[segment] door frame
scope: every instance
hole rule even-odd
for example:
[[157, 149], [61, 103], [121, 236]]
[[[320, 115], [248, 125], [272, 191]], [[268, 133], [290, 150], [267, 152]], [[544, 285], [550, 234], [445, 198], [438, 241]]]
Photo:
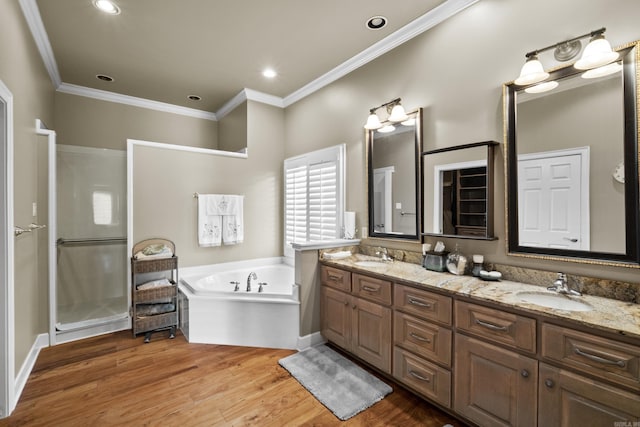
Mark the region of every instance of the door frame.
[[49, 294], [49, 345], [56, 345], [56, 313], [55, 309], [57, 302], [56, 288], [57, 280], [57, 250], [56, 246], [57, 224], [57, 207], [56, 180], [57, 176], [56, 163], [56, 132], [47, 128], [47, 127], [40, 119], [36, 119], [36, 133], [39, 135], [47, 136], [48, 152], [48, 242], [49, 246], [48, 251], [48, 269], [49, 275], [48, 280]]
[[[393, 202], [392, 204], [393, 196], [393, 186], [392, 181], [395, 170], [395, 166], [390, 166], [373, 169], [373, 176], [380, 175], [384, 176], [384, 198], [383, 203], [385, 211], [384, 214], [384, 229], [380, 232], [388, 233], [392, 233], [393, 225]], [[374, 222], [374, 232], [376, 227]]]
[[487, 167], [487, 160], [471, 160], [473, 161], [460, 162], [447, 164], [437, 165], [434, 166], [434, 189], [433, 218], [433, 232], [442, 234], [442, 226], [443, 191], [442, 187], [443, 173], [447, 171], [465, 169], [479, 167]]
[[0, 328], [0, 350], [3, 356], [0, 368], [0, 380], [2, 384], [0, 391], [0, 418], [7, 417], [15, 407], [15, 347], [14, 284], [14, 228], [13, 147], [14, 143], [13, 106], [13, 95], [6, 85], [0, 79], [0, 103], [3, 107], [0, 113], [3, 114], [2, 121], [4, 125], [0, 125], [0, 143], [3, 143], [3, 148], [0, 152], [0, 160], [3, 170], [0, 188], [0, 215], [2, 223], [0, 227], [0, 239], [3, 251], [6, 255], [0, 261], [0, 278], [2, 282], [0, 294], [0, 309], [4, 328]]

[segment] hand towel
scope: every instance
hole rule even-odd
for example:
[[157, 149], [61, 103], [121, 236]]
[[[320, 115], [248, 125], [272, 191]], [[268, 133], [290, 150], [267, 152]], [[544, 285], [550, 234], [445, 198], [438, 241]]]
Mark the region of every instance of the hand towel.
[[219, 199], [217, 195], [212, 195], [200, 194], [198, 198], [198, 215], [197, 224], [198, 242], [199, 246], [204, 247], [220, 246], [222, 241], [222, 215], [208, 214], [208, 207], [215, 204], [215, 201]]
[[243, 242], [244, 235], [243, 216], [243, 202], [244, 196], [236, 195], [226, 195], [227, 205], [227, 214], [223, 215], [223, 244], [238, 244]]

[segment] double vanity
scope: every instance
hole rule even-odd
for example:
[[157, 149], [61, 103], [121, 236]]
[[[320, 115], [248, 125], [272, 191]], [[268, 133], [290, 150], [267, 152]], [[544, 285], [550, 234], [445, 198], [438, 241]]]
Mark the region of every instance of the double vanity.
[[471, 276], [458, 276], [426, 270], [419, 265], [400, 261], [384, 262], [358, 254], [341, 260], [321, 259], [321, 331], [325, 338], [429, 401], [467, 421], [483, 426], [564, 426], [591, 425], [614, 426], [615, 422], [640, 421], [640, 305], [592, 296], [569, 297], [549, 291], [544, 287], [508, 281], [487, 282]]

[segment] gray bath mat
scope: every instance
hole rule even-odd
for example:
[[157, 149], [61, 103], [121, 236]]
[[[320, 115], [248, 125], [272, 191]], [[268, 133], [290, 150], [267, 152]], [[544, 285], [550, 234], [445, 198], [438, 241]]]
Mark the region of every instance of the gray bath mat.
[[341, 420], [346, 420], [381, 400], [388, 394], [392, 392], [392, 388], [336, 352], [324, 345], [320, 345], [289, 356], [280, 360], [279, 364], [284, 368], [324, 405]]

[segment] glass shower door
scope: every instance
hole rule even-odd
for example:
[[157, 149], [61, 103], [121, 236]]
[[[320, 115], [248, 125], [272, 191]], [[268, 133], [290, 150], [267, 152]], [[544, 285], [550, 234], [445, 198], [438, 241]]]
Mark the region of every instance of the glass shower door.
[[116, 321], [128, 317], [126, 213], [126, 151], [57, 145], [57, 240], [56, 331], [72, 331]]

